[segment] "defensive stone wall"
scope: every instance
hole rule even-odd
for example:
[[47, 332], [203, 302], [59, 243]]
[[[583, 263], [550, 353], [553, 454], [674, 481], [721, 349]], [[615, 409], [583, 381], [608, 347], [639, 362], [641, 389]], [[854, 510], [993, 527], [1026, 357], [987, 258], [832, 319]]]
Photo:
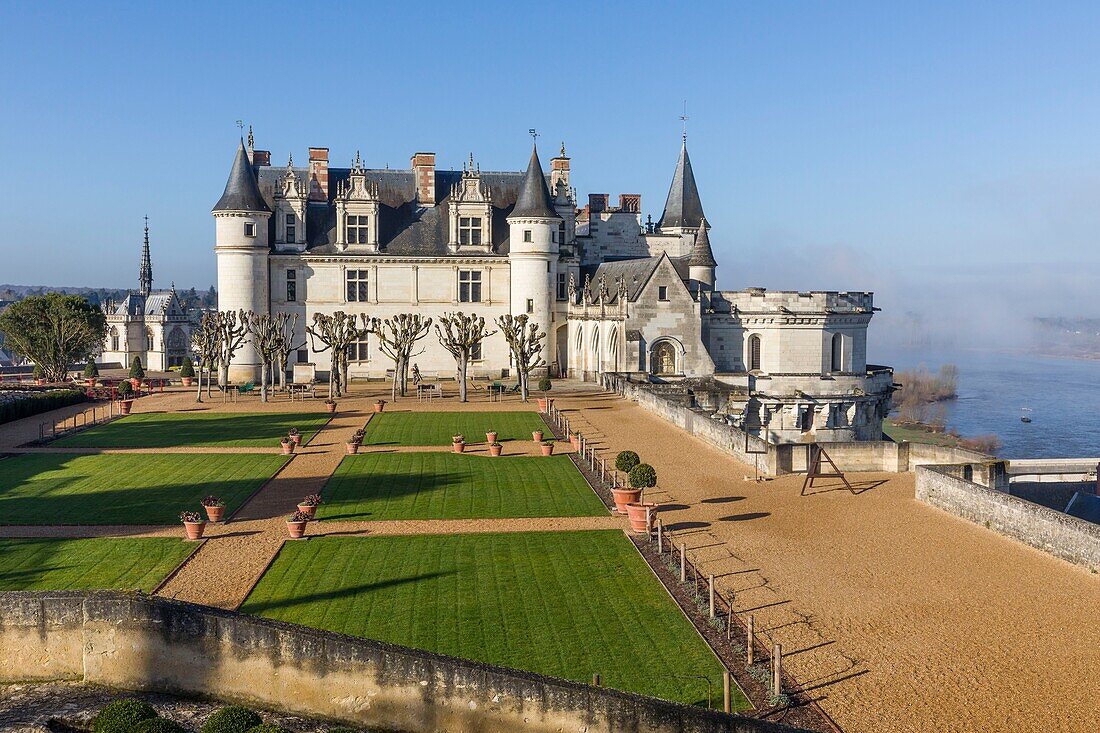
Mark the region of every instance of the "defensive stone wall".
[[964, 466], [937, 466], [925, 465], [916, 467], [916, 498], [962, 518], [985, 526], [999, 533], [1076, 564], [1092, 568], [1100, 568], [1100, 526], [965, 479], [960, 475]]
[[267, 708], [397, 731], [547, 731], [679, 733], [778, 733], [795, 729], [771, 723], [406, 648], [155, 597], [115, 592], [0, 592], [0, 682], [73, 680], [120, 689], [153, 691], [237, 701]]

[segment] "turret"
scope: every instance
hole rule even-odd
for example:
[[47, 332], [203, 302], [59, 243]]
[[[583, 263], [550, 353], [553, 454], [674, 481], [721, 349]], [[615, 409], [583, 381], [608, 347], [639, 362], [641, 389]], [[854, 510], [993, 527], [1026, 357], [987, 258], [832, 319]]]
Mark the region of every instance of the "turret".
[[[223, 311], [243, 309], [267, 314], [269, 301], [268, 287], [269, 223], [271, 212], [262, 196], [243, 139], [238, 148], [224, 192], [212, 211], [216, 224], [215, 250], [218, 264], [218, 308]], [[229, 380], [234, 383], [259, 380], [261, 362], [254, 347], [249, 340], [239, 350], [229, 368]]]
[[716, 263], [709, 240], [708, 230], [709, 226], [704, 216], [700, 221], [699, 228], [696, 234], [694, 247], [689, 260], [689, 279], [694, 283], [698, 283], [698, 288], [706, 290], [713, 290], [716, 279]]
[[530, 161], [514, 208], [507, 218], [509, 226], [509, 253], [511, 276], [511, 295], [510, 310], [515, 315], [526, 314], [548, 335], [543, 344], [543, 359], [550, 365], [552, 352], [551, 344], [555, 341], [551, 307], [552, 287], [555, 280], [559, 247], [556, 238], [561, 218], [555, 210], [536, 149], [533, 145]]
[[661, 218], [657, 224], [657, 231], [668, 234], [692, 234], [697, 231], [704, 216], [700, 198], [687, 149], [685, 136], [682, 145], [671, 186]]
[[139, 273], [139, 288], [140, 292], [143, 296], [148, 297], [152, 291], [153, 277], [151, 259], [149, 238], [148, 217], [145, 217], [144, 238], [142, 257]]

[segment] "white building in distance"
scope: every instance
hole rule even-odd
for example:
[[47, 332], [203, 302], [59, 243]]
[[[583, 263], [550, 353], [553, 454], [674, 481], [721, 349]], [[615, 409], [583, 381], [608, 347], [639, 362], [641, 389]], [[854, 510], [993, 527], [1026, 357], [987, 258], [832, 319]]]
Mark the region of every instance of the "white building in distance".
[[[240, 142], [222, 198], [215, 205], [219, 309], [298, 313], [302, 332], [315, 313], [347, 312], [382, 317], [411, 311], [435, 318], [453, 311], [473, 312], [490, 322], [499, 315], [526, 313], [548, 333], [543, 356], [551, 374], [591, 379], [603, 372], [627, 373], [661, 382], [711, 378], [731, 390], [729, 410], [748, 429], [767, 433], [771, 440], [878, 440], [891, 399], [892, 370], [867, 364], [867, 327], [874, 311], [871, 292], [772, 292], [759, 288], [734, 291], [715, 290], [716, 259], [684, 139], [661, 219], [642, 223], [641, 196], [622, 193], [615, 208], [606, 194], [591, 194], [579, 209], [564, 145], [546, 175], [534, 148], [525, 171], [482, 171], [471, 157], [461, 170], [436, 169], [434, 153], [414, 153], [408, 169], [367, 168], [358, 155], [349, 168], [330, 167], [328, 148], [309, 148], [307, 165], [271, 166], [269, 151], [254, 150], [251, 144]], [[503, 336], [488, 337], [469, 372], [499, 378], [509, 375], [509, 355]], [[367, 339], [351, 348], [350, 377], [383, 377], [392, 365]], [[415, 357], [423, 373], [453, 374], [454, 358], [430, 335], [420, 343], [425, 352]], [[231, 381], [258, 381], [259, 358], [247, 344], [231, 365]], [[317, 358], [306, 347], [290, 359], [308, 363]]]

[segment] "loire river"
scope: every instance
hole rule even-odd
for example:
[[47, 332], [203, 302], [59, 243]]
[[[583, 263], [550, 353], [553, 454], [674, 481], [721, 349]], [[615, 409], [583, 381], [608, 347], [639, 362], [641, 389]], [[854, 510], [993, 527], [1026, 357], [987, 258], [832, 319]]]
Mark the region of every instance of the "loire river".
[[[998, 452], [1004, 458], [1100, 457], [1100, 360], [1078, 360], [986, 352], [962, 351], [948, 353], [927, 351], [888, 349], [876, 354], [876, 363], [888, 363], [897, 371], [923, 366], [934, 372], [944, 363], [954, 363], [959, 369], [958, 399], [946, 403], [949, 426], [965, 436], [995, 433], [1004, 444]], [[1024, 423], [1019, 419], [1025, 414], [1033, 419], [1031, 423]]]

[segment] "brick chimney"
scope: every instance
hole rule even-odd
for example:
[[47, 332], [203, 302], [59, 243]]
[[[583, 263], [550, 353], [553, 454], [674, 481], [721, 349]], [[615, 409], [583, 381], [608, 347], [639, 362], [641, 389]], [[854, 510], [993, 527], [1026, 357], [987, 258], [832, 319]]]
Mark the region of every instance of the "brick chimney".
[[435, 173], [435, 153], [429, 152], [419, 152], [412, 155], [411, 166], [414, 172], [417, 194], [417, 203], [421, 206], [434, 206], [436, 202]]
[[327, 202], [329, 187], [329, 148], [310, 147], [309, 152], [309, 201]]
[[265, 150], [254, 150], [253, 153], [252, 164], [255, 166], [269, 166], [271, 153]]
[[564, 155], [564, 145], [563, 143], [561, 154], [557, 157], [551, 159], [551, 169], [550, 190], [552, 194], [557, 190], [558, 181], [563, 181], [567, 187], [570, 181], [570, 159]]
[[604, 193], [593, 194], [589, 193], [589, 211], [593, 214], [597, 214], [605, 211], [608, 207], [609, 195]]
[[626, 194], [624, 193], [619, 195], [619, 207], [622, 212], [632, 213], [636, 214], [640, 213], [640, 208], [641, 194]]

